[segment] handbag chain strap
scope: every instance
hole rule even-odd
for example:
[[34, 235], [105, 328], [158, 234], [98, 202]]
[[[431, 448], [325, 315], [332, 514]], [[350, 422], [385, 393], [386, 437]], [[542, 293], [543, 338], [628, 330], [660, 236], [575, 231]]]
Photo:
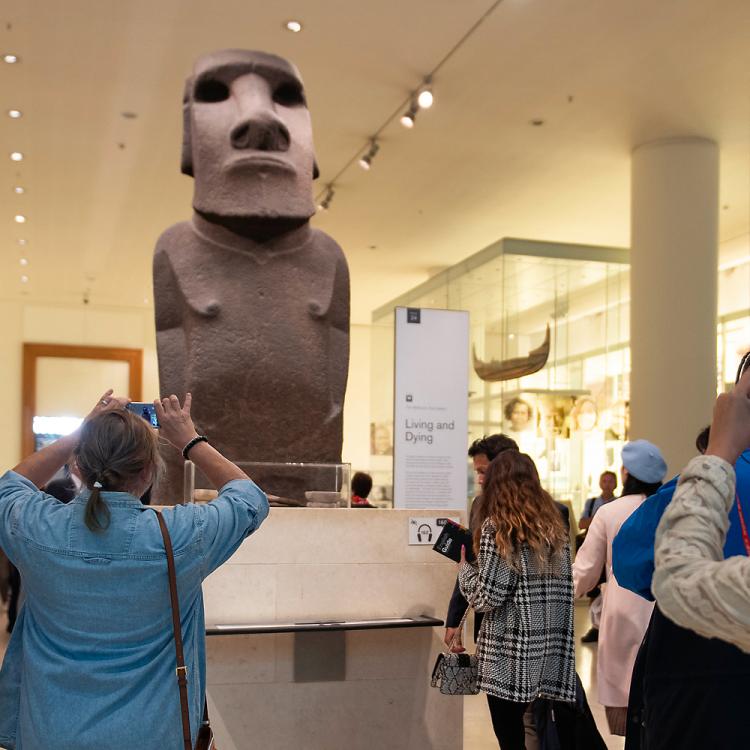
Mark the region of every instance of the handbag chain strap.
[[478, 590], [468, 602], [466, 609], [454, 634], [448, 646], [448, 653], [451, 653], [456, 641], [460, 638], [462, 631], [464, 625], [470, 609], [472, 608], [478, 595]]
[[173, 550], [169, 533], [161, 512], [152, 509], [156, 512], [166, 552], [175, 647], [176, 657], [176, 673], [180, 699], [183, 740], [185, 750], [192, 750], [192, 746], [187, 689], [187, 668], [184, 661], [184, 657], [179, 606]]

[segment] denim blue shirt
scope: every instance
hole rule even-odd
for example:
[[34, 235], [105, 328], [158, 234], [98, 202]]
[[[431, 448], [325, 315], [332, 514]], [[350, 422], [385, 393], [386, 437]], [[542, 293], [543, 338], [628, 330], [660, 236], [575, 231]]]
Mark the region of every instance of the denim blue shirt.
[[[11, 471], [0, 478], [0, 545], [21, 573], [26, 599], [15, 626], [0, 673], [0, 745], [13, 750], [129, 750], [133, 748], [179, 750], [183, 746], [165, 550], [155, 513], [125, 492], [101, 492], [112, 516], [107, 531], [91, 532], [83, 522], [88, 490], [66, 505], [41, 492], [30, 481]], [[204, 505], [177, 506], [163, 511], [174, 549], [185, 658], [188, 671], [190, 720], [194, 743], [202, 714], [206, 680], [204, 616], [201, 581], [226, 560], [269, 514], [266, 495], [251, 481], [234, 480], [222, 487], [218, 499]]]
[[[655, 600], [651, 591], [651, 584], [654, 571], [654, 551], [656, 530], [663, 514], [673, 497], [679, 478], [675, 477], [646, 500], [623, 524], [613, 542], [612, 555], [613, 571], [619, 585], [650, 601]], [[740, 498], [745, 521], [750, 525], [750, 451], [745, 451], [735, 464], [737, 492]], [[729, 512], [730, 524], [725, 542], [724, 551], [725, 558], [747, 554], [743, 541], [738, 508], [735, 502]]]

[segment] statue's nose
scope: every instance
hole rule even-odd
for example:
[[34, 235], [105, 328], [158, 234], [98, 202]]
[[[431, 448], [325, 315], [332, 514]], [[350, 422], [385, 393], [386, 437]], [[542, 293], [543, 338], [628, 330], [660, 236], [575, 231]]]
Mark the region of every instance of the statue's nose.
[[265, 151], [277, 151], [284, 152], [288, 150], [290, 145], [290, 137], [289, 132], [285, 125], [276, 118], [254, 116], [245, 118], [234, 127], [231, 132], [231, 144], [236, 149], [245, 149]]
[[253, 73], [235, 80], [232, 87], [239, 109], [238, 121], [232, 129], [230, 135], [232, 146], [237, 149], [246, 149], [266, 151], [287, 151], [290, 146], [290, 132], [277, 115], [270, 84], [263, 78]]

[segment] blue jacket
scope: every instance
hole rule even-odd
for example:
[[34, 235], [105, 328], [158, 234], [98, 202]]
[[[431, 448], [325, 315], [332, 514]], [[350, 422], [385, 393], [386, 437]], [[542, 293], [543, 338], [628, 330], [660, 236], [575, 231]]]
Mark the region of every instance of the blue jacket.
[[[651, 584], [654, 571], [654, 551], [656, 530], [663, 514], [672, 499], [679, 477], [675, 477], [660, 488], [658, 492], [651, 496], [625, 521], [613, 542], [612, 559], [613, 571], [619, 585], [630, 590], [648, 600], [652, 601]], [[750, 450], [744, 452], [736, 463], [737, 491], [743, 506], [745, 520], [750, 526]], [[724, 558], [740, 555], [746, 555], [737, 506], [734, 502], [729, 514], [730, 525], [724, 548]]]
[[[0, 545], [20, 571], [27, 597], [12, 634], [0, 674], [0, 746], [15, 750], [129, 750], [133, 748], [177, 750], [183, 745], [165, 550], [155, 513], [126, 492], [101, 492], [112, 516], [107, 531], [91, 532], [83, 522], [88, 491], [64, 505], [12, 471], [0, 478]], [[257, 528], [269, 512], [265, 494], [251, 481], [237, 480], [224, 485], [217, 500], [204, 505], [177, 506], [163, 513], [173, 543], [188, 682], [189, 705], [193, 742], [202, 716], [206, 676], [202, 580], [233, 554], [244, 538]]]

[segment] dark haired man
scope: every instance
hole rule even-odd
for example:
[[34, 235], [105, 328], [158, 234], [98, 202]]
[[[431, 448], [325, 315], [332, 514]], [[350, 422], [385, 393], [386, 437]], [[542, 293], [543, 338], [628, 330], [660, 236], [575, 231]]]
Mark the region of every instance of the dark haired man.
[[[472, 461], [477, 483], [480, 490], [483, 486], [485, 475], [491, 461], [502, 452], [509, 449], [518, 450], [518, 445], [513, 439], [503, 434], [494, 434], [475, 440], [469, 448], [468, 454]], [[449, 603], [446, 619], [445, 643], [449, 644], [456, 633], [461, 620], [468, 606], [468, 602], [461, 593], [457, 581]], [[469, 528], [473, 532], [481, 502], [481, 495], [477, 495], [472, 504], [469, 517]], [[475, 637], [478, 632], [481, 622], [481, 614], [477, 613], [475, 620]], [[455, 650], [464, 651], [460, 632], [456, 642]]]

